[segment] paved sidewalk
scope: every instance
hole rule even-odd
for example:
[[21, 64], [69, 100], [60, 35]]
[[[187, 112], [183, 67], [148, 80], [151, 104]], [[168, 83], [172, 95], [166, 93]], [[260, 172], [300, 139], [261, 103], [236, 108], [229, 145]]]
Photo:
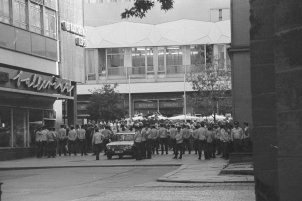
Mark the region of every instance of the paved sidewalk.
[[254, 177], [250, 175], [230, 175], [232, 174], [224, 175], [220, 173], [222, 169], [227, 166], [227, 161], [220, 159], [210, 159], [212, 160], [203, 161], [199, 164], [195, 164], [183, 165], [178, 169], [163, 176], [156, 181], [165, 182], [190, 183], [254, 183]]
[[244, 163], [240, 163], [228, 164], [221, 172], [221, 174], [229, 174], [246, 175], [254, 175], [254, 170], [252, 162], [248, 162]]
[[154, 155], [151, 160], [147, 159], [136, 161], [135, 159], [129, 158], [122, 159], [114, 158], [108, 161], [105, 155], [101, 154], [99, 162], [95, 160], [95, 156], [90, 155], [86, 156], [65, 156], [53, 158], [31, 158], [7, 161], [0, 161], [0, 171], [7, 170], [39, 169], [53, 168], [98, 167], [107, 167], [152, 166], [181, 166], [176, 170], [171, 172], [159, 178], [157, 181], [164, 182], [194, 183], [254, 183], [254, 177], [250, 175], [239, 175], [231, 174], [223, 175], [219, 173], [228, 165], [228, 161], [220, 158], [217, 158], [209, 160], [198, 160], [196, 154], [185, 154], [182, 159], [172, 160], [173, 156], [170, 152], [168, 155]]

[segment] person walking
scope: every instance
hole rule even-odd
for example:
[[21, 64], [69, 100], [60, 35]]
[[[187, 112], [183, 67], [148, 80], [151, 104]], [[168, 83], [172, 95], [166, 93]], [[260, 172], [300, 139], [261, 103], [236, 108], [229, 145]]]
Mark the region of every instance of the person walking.
[[231, 131], [231, 138], [233, 142], [233, 151], [236, 152], [240, 152], [241, 150], [241, 143], [243, 136], [243, 131], [241, 127], [239, 127], [239, 122], [237, 121], [234, 122], [234, 127]]
[[178, 155], [179, 154], [180, 154], [178, 159], [182, 159], [183, 145], [183, 138], [181, 130], [181, 127], [178, 127], [177, 130], [176, 137], [175, 135], [176, 143], [176, 148], [175, 155], [173, 159], [177, 159]]
[[77, 137], [79, 141], [79, 146], [81, 154], [81, 156], [86, 155], [87, 155], [86, 146], [86, 132], [84, 128], [83, 130], [83, 126], [78, 126], [77, 133]]
[[95, 131], [92, 137], [92, 146], [95, 151], [96, 159], [97, 160], [99, 160], [99, 155], [102, 149], [102, 145], [104, 138], [103, 134], [99, 131], [99, 127], [98, 129], [96, 126]]
[[47, 144], [48, 154], [48, 158], [52, 157], [55, 158], [56, 154], [56, 140], [57, 134], [56, 136], [55, 128], [53, 127], [51, 127], [49, 131], [46, 136], [47, 138]]
[[69, 157], [73, 151], [74, 156], [78, 155], [77, 154], [77, 147], [76, 143], [77, 137], [77, 133], [73, 126], [70, 126], [70, 131], [68, 133], [68, 147]]
[[61, 154], [65, 154], [63, 155], [66, 156], [66, 152], [67, 136], [65, 126], [66, 125], [61, 125], [61, 127], [58, 132], [58, 152], [59, 156], [61, 156]]

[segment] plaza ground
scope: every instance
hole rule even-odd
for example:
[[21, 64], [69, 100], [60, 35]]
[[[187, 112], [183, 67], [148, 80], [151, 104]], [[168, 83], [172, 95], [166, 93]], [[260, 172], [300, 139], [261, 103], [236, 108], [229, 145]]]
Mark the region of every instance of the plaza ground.
[[225, 160], [218, 158], [207, 161], [205, 160], [198, 160], [195, 154], [185, 154], [182, 160], [173, 160], [171, 154], [168, 155], [156, 155], [150, 160], [145, 160], [137, 161], [132, 158], [107, 160], [103, 155], [99, 161], [95, 161], [95, 156], [74, 156], [58, 157], [54, 159], [38, 159], [34, 158], [0, 162], [0, 181], [4, 183], [2, 187], [3, 194], [1, 199], [12, 201], [33, 201], [37, 200], [50, 201], [54, 200], [63, 201], [68, 200], [72, 201], [125, 200], [148, 200], [152, 201], [157, 200], [193, 200], [222, 201], [226, 200], [233, 201], [255, 201], [253, 176], [245, 175], [219, 175], [219, 171], [228, 163]]

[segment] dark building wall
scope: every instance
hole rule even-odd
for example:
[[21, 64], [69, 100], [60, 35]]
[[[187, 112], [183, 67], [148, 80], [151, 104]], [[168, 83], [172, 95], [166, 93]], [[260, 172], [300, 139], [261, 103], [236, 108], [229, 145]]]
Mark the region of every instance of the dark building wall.
[[256, 197], [257, 201], [302, 201], [302, 159], [302, 81], [302, 12], [301, 14], [302, 2], [299, 0], [284, 0], [274, 1], [250, 0], [251, 12], [250, 20], [251, 22], [251, 75], [252, 97], [252, 110], [254, 127], [253, 131], [254, 139], [254, 156], [256, 187]]

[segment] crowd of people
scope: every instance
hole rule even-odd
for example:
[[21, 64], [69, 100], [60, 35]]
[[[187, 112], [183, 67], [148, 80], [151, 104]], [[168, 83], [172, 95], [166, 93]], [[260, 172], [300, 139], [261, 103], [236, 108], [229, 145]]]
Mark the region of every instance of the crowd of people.
[[135, 133], [134, 137], [135, 157], [138, 160], [145, 159], [151, 159], [152, 155], [157, 154], [168, 154], [169, 150], [173, 152], [174, 159], [181, 159], [187, 151], [189, 155], [193, 151], [201, 161], [202, 156], [207, 160], [215, 157], [218, 155], [223, 158], [228, 159], [231, 152], [250, 152], [252, 148], [248, 123], [244, 121], [242, 129], [238, 121], [230, 122], [220, 122], [216, 123], [208, 122], [198, 122], [192, 121], [188, 122], [180, 121], [175, 122], [169, 121], [137, 121], [131, 122], [121, 121], [96, 123], [92, 122], [85, 125], [69, 126], [61, 125], [61, 128], [57, 130], [55, 128], [43, 126], [36, 130], [37, 157], [54, 157], [57, 155], [76, 155], [79, 153], [83, 156], [90, 152], [96, 155], [96, 160], [99, 160], [99, 153], [103, 150], [106, 155], [106, 144], [115, 140], [115, 134], [118, 132], [130, 131]]

